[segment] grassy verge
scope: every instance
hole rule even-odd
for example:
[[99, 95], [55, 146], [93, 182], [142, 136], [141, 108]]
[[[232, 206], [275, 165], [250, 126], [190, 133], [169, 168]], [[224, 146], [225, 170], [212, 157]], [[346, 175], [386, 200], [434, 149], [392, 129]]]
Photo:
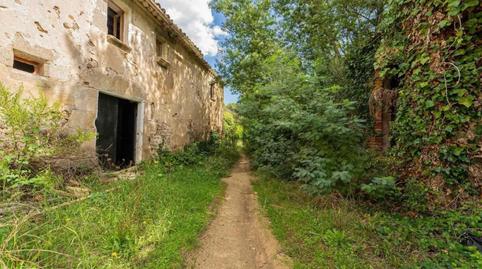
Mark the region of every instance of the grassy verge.
[[410, 217], [371, 208], [353, 200], [348, 200], [332, 196], [313, 198], [300, 191], [298, 185], [268, 178], [262, 174], [254, 187], [258, 194], [260, 203], [271, 221], [275, 236], [279, 239], [286, 254], [293, 258], [296, 268], [482, 268], [482, 255], [475, 248], [461, 245], [458, 237], [464, 231], [470, 229], [476, 233], [482, 233], [482, 211], [474, 205], [457, 212], [441, 212], [435, 216]]
[[[0, 238], [2, 242], [0, 249], [0, 267], [15, 268], [177, 268], [182, 266], [184, 253], [196, 245], [198, 235], [210, 219], [210, 206], [215, 198], [221, 194], [223, 187], [220, 178], [227, 173], [235, 158], [234, 156], [227, 157], [223, 155], [208, 158], [192, 166], [178, 166], [168, 171], [157, 163], [146, 164], [142, 168], [144, 174], [134, 181], [118, 182], [106, 186], [93, 184], [93, 188], [97, 190], [87, 200], [62, 208], [50, 211], [43, 215], [0, 228]], [[113, 187], [117, 188], [110, 192], [102, 191]]]

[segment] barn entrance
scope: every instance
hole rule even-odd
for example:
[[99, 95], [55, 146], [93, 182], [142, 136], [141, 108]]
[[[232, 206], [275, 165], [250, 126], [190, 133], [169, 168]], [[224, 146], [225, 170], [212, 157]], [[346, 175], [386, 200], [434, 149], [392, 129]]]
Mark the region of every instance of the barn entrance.
[[131, 166], [135, 163], [136, 141], [136, 126], [137, 119], [138, 103], [128, 100], [115, 97], [101, 93], [99, 93], [98, 104], [98, 112], [96, 122], [97, 133], [96, 148], [100, 163], [104, 168], [115, 169]]

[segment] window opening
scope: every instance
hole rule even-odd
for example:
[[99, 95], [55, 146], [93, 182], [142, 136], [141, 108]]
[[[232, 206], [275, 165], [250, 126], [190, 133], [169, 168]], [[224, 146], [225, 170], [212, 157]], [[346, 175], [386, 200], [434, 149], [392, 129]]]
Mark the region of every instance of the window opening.
[[19, 70], [29, 73], [34, 74], [38, 74], [40, 70], [40, 64], [35, 62], [26, 60], [15, 56], [14, 59], [13, 64], [13, 68]]
[[166, 42], [160, 39], [157, 39], [156, 42], [156, 55], [161, 58], [165, 60], [167, 60], [168, 51], [168, 47]]
[[122, 35], [124, 13], [123, 10], [111, 1], [109, 1], [108, 5], [107, 20], [108, 34], [113, 36], [120, 40], [122, 40], [123, 36]]
[[214, 101], [215, 101], [216, 97], [215, 99], [215, 83], [211, 83], [210, 86], [210, 99]]

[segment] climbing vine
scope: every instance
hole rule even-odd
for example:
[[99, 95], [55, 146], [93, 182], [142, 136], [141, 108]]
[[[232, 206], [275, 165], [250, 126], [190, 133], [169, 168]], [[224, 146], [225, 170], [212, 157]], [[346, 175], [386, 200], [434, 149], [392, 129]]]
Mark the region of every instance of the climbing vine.
[[480, 195], [482, 184], [482, 159], [482, 97], [480, 76], [481, 72], [482, 44], [480, 36], [482, 29], [482, 8], [479, 0], [448, 0], [444, 1], [408, 0], [394, 0], [389, 3], [381, 24], [384, 37], [376, 54], [375, 67], [384, 78], [394, 78], [400, 81], [398, 89], [397, 111], [393, 129], [393, 140], [395, 144], [391, 153], [403, 160], [400, 171], [407, 184], [416, 181], [423, 184], [431, 206], [453, 206], [473, 195]]

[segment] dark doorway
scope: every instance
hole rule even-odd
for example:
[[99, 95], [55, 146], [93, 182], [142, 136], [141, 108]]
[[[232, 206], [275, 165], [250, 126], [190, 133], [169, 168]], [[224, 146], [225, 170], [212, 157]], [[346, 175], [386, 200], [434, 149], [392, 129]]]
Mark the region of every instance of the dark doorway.
[[136, 132], [137, 108], [138, 103], [127, 100], [100, 93], [99, 92], [98, 109], [98, 113], [96, 121], [97, 135], [96, 147], [100, 163], [104, 168], [122, 168], [134, 164], [135, 160]]

